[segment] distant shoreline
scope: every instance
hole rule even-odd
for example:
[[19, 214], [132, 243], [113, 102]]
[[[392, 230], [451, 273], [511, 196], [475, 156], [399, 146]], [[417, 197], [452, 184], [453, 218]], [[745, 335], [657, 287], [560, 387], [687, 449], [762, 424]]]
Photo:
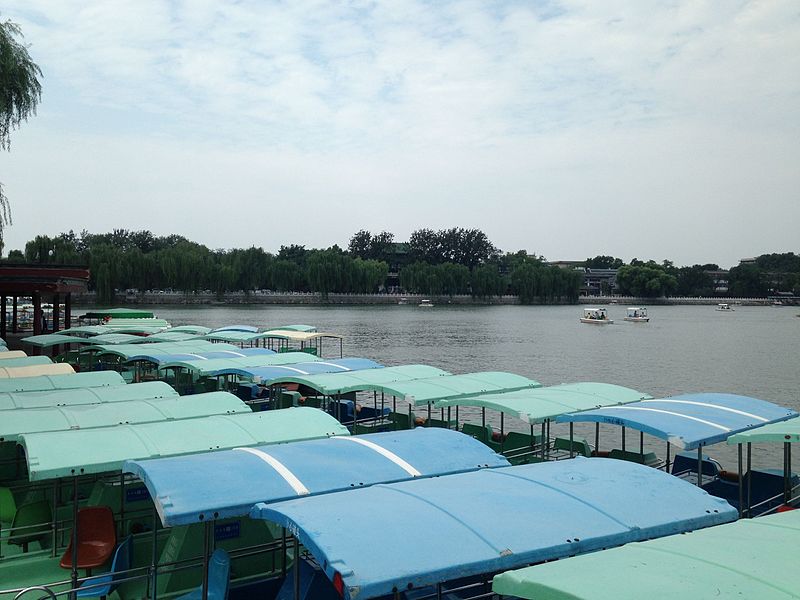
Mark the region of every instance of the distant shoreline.
[[[486, 298], [476, 298], [468, 295], [440, 296], [413, 294], [329, 294], [326, 298], [318, 293], [225, 293], [221, 300], [216, 294], [171, 292], [155, 294], [117, 295], [112, 305], [213, 305], [217, 306], [234, 305], [302, 305], [325, 306], [348, 305], [396, 305], [405, 299], [407, 305], [416, 305], [423, 299], [430, 299], [435, 305], [520, 305], [519, 296], [498, 296]], [[588, 305], [592, 304], [647, 305], [715, 305], [719, 303], [737, 304], [747, 306], [771, 306], [775, 302], [771, 298], [697, 297], [643, 298], [616, 296], [584, 296], [575, 301], [570, 300], [537, 303], [533, 305]], [[98, 306], [94, 292], [72, 296], [75, 305]]]

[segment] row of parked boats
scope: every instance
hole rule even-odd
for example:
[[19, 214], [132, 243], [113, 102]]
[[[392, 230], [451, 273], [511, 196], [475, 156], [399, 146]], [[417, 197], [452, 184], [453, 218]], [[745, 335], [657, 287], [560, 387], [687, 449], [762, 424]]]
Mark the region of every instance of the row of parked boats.
[[[529, 378], [506, 372], [451, 373], [429, 365], [387, 366], [364, 357], [329, 357], [292, 347], [264, 348], [265, 337], [216, 342], [198, 329], [191, 340], [154, 341], [186, 325], [143, 336], [139, 343], [91, 344], [91, 338], [106, 333], [60, 333], [83, 340], [53, 359], [0, 350], [0, 598], [66, 597], [335, 599], [634, 598], [659, 590], [659, 597], [794, 597], [800, 578], [792, 564], [800, 523], [796, 510], [798, 481], [791, 468], [791, 444], [800, 440], [798, 412], [764, 400], [729, 394], [700, 393], [658, 398], [618, 385], [582, 382], [547, 387]], [[752, 444], [784, 444], [784, 465], [774, 472], [752, 468]], [[740, 460], [736, 468], [726, 470], [706, 452], [714, 443], [736, 446]], [[594, 424], [594, 436], [577, 437], [574, 424]], [[645, 437], [663, 443], [663, 452], [646, 452]], [[620, 434], [601, 439], [601, 424], [618, 428]], [[308, 326], [284, 326], [270, 331], [314, 331]], [[230, 325], [226, 332], [265, 334]]]

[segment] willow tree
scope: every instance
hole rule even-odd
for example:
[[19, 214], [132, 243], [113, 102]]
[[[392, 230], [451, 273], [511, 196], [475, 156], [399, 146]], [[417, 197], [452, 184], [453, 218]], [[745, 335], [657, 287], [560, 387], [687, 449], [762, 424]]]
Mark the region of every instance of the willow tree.
[[[0, 150], [10, 150], [10, 133], [36, 112], [36, 108], [41, 98], [41, 84], [39, 79], [42, 75], [40, 68], [33, 62], [26, 46], [17, 40], [23, 36], [18, 25], [10, 21], [0, 22]], [[0, 250], [2, 250], [3, 231], [5, 226], [11, 223], [10, 207], [0, 182]]]

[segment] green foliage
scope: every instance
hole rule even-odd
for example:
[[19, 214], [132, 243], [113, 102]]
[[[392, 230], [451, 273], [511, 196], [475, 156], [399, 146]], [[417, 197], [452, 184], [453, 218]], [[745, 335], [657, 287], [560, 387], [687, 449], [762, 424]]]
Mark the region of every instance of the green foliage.
[[668, 296], [676, 290], [678, 285], [677, 278], [667, 272], [667, 267], [651, 261], [644, 263], [637, 261], [637, 265], [625, 265], [618, 270], [616, 280], [618, 289], [622, 294], [643, 297], [653, 297]]
[[[10, 21], [0, 22], [0, 149], [6, 150], [10, 148], [11, 141], [10, 134], [31, 116], [35, 114], [41, 95], [42, 88], [39, 79], [42, 75], [40, 68], [31, 59], [27, 47], [17, 40], [23, 36], [18, 25]], [[4, 226], [11, 224], [10, 206], [0, 183], [0, 242], [2, 242]]]
[[564, 302], [576, 302], [584, 276], [580, 271], [545, 265], [543, 261], [535, 257], [523, 257], [518, 252], [512, 264], [511, 277], [512, 290], [520, 297], [521, 304]]
[[434, 231], [430, 229], [422, 229], [412, 232], [409, 241], [409, 248], [412, 260], [429, 264], [452, 263], [464, 266], [470, 270], [498, 256], [499, 250], [494, 247], [484, 232], [477, 229], [452, 228], [446, 230]]
[[593, 258], [587, 258], [584, 264], [585, 268], [600, 269], [618, 269], [624, 265], [624, 261], [621, 259], [606, 255], [600, 255]]
[[473, 296], [481, 298], [503, 295], [506, 291], [508, 284], [506, 280], [499, 272], [498, 265], [494, 264], [486, 264], [478, 267], [473, 270], [471, 276], [471, 291]]
[[719, 270], [717, 265], [694, 265], [690, 267], [682, 267], [676, 270], [676, 294], [682, 296], [714, 296], [714, 278], [707, 271], [712, 271]]

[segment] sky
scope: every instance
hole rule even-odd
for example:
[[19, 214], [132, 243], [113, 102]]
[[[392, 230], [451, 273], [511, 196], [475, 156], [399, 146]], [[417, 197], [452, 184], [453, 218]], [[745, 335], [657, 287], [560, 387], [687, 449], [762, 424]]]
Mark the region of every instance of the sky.
[[344, 246], [356, 230], [391, 231], [400, 242], [418, 228], [480, 227], [502, 251], [526, 250], [553, 260], [579, 260], [597, 255], [735, 266], [741, 258], [772, 252], [800, 252], [800, 9], [796, 0], [734, 1], [392, 1], [372, 2], [173, 0], [92, 1], [10, 0], [0, 6], [0, 17], [20, 24], [30, 53], [43, 70], [43, 97], [37, 115], [12, 134], [12, 151], [0, 153], [0, 180], [11, 203], [14, 223], [5, 232], [6, 252], [38, 235], [73, 230], [149, 229], [158, 235], [179, 234], [213, 248], [260, 246], [271, 253], [293, 242], [311, 247]]

